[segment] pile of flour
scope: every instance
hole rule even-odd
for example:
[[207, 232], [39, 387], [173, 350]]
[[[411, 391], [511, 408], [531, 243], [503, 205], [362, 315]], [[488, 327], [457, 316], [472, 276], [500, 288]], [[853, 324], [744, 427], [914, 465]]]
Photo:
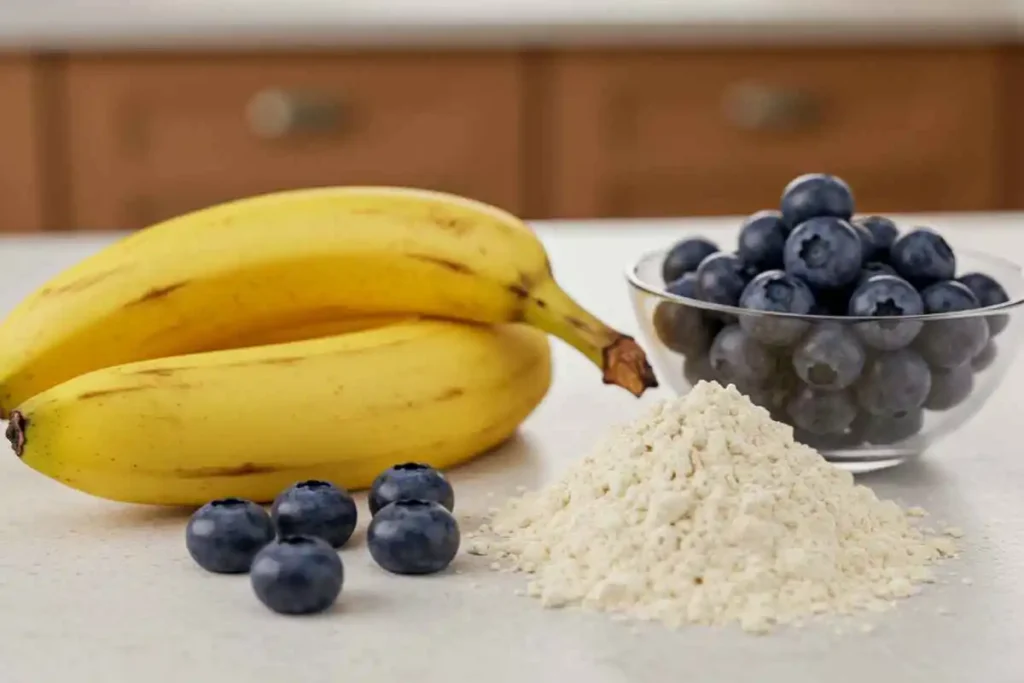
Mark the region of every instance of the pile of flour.
[[776, 624], [801, 622], [808, 616], [880, 611], [919, 590], [917, 584], [933, 581], [932, 564], [957, 552], [953, 538], [922, 533], [911, 520], [922, 510], [905, 511], [894, 502], [879, 500], [869, 488], [855, 484], [851, 475], [828, 464], [817, 452], [794, 441], [790, 427], [776, 422], [734, 388], [701, 381], [687, 396], [657, 405], [638, 420], [611, 433], [592, 454], [575, 464], [560, 480], [542, 490], [510, 500], [472, 538], [470, 552], [495, 556], [506, 568], [532, 574], [527, 591], [548, 607], [573, 605], [681, 626], [686, 623], [721, 624], [736, 622], [750, 632], [767, 632]]

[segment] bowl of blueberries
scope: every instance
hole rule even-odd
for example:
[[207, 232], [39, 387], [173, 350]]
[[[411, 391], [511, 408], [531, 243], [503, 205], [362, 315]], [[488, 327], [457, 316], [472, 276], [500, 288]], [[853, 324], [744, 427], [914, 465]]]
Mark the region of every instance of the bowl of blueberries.
[[938, 231], [925, 227], [902, 227], [883, 215], [855, 215], [853, 194], [844, 180], [828, 174], [806, 174], [791, 181], [783, 192], [779, 210], [763, 210], [742, 221], [734, 252], [705, 237], [694, 236], [644, 256], [627, 271], [634, 308], [661, 380], [681, 394], [703, 379], [733, 385], [778, 420], [793, 427], [795, 438], [821, 452], [827, 459], [859, 473], [893, 466], [917, 455], [971, 418], [995, 391], [1020, 344], [1024, 322], [1018, 314], [1024, 295], [1022, 268], [1001, 258], [964, 249], [954, 251]]

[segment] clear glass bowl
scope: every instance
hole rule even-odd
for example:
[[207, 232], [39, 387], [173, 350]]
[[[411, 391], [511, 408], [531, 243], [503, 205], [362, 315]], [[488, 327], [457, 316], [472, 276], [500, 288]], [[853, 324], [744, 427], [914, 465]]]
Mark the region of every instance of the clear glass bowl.
[[[883, 318], [767, 313], [703, 302], [665, 292], [661, 269], [666, 250], [646, 254], [627, 273], [633, 307], [660, 383], [683, 395], [701, 379], [734, 385], [778, 420], [793, 426], [796, 438], [820, 451], [825, 458], [852, 471], [864, 472], [893, 466], [915, 456], [974, 416], [998, 387], [1021, 344], [1024, 325], [1020, 305], [1024, 300], [1024, 277], [1020, 267], [1000, 258], [960, 249], [957, 253], [959, 273], [982, 272], [994, 278], [1008, 291], [1010, 302], [983, 309], [946, 314]], [[981, 347], [970, 360], [952, 369], [945, 367]], [[879, 350], [876, 346], [898, 346], [910, 337], [913, 341], [899, 350]], [[865, 354], [858, 372], [858, 347]], [[807, 381], [829, 390], [812, 388]]]

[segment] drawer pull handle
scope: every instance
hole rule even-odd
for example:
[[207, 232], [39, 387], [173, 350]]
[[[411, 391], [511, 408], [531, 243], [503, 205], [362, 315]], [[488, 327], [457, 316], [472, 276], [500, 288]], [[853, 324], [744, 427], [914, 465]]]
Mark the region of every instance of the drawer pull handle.
[[723, 107], [726, 118], [735, 126], [743, 130], [758, 131], [791, 131], [809, 128], [818, 122], [821, 116], [820, 102], [813, 94], [805, 91], [749, 83], [734, 86], [727, 91], [723, 103]]
[[269, 140], [280, 139], [296, 135], [337, 132], [343, 124], [344, 105], [339, 99], [319, 93], [270, 88], [256, 93], [247, 104], [245, 113], [250, 131], [257, 137]]

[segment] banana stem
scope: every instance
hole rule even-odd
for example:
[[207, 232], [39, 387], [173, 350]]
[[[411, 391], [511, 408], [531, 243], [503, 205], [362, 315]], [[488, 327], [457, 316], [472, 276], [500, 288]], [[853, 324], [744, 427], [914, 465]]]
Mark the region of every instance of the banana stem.
[[641, 396], [646, 389], [658, 386], [653, 370], [644, 352], [634, 339], [609, 327], [580, 306], [551, 279], [546, 279], [530, 290], [525, 303], [523, 317], [524, 321], [565, 341], [584, 354], [602, 370], [604, 383], [621, 386], [636, 396]]

